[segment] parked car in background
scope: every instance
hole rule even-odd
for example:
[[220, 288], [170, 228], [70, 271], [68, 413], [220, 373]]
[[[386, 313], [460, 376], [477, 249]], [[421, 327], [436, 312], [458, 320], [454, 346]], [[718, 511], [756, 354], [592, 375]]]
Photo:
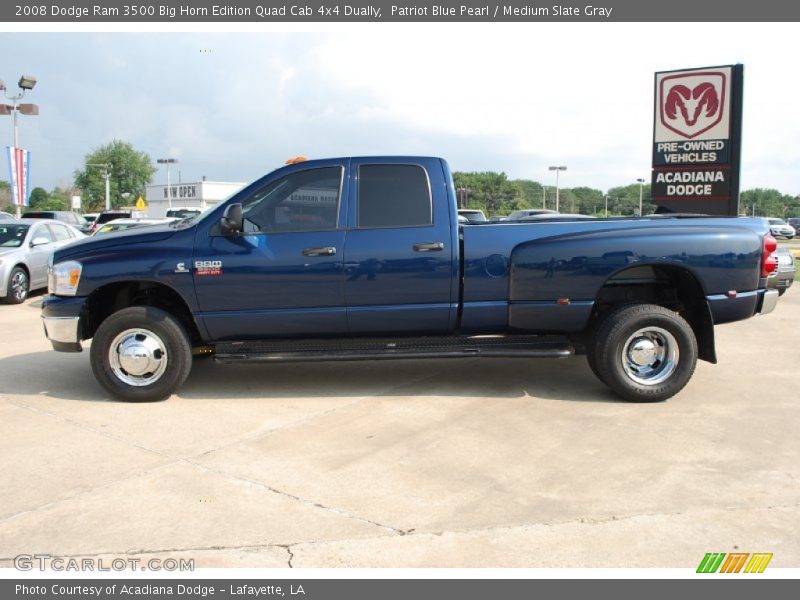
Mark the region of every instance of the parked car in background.
[[0, 211], [0, 221], [10, 221], [15, 220], [15, 216], [11, 214], [4, 212]]
[[165, 216], [171, 218], [179, 219], [201, 215], [202, 209], [198, 207], [172, 207], [167, 210]]
[[494, 215], [489, 217], [489, 221], [492, 222], [502, 222], [507, 220], [509, 216], [503, 215]]
[[555, 221], [567, 221], [591, 219], [596, 219], [596, 217], [591, 215], [576, 214], [570, 213], [545, 213], [526, 216], [516, 220], [523, 222]]
[[525, 217], [538, 215], [543, 214], [558, 214], [558, 211], [546, 209], [523, 209], [513, 211], [508, 215], [507, 220], [510, 221], [515, 221]]
[[146, 212], [130, 209], [113, 209], [111, 210], [105, 210], [98, 214], [88, 233], [91, 235], [104, 224], [117, 219], [124, 218], [131, 218], [138, 219], [147, 217]]
[[84, 234], [89, 234], [94, 223], [99, 213], [86, 213], [82, 215], [84, 222], [79, 228]]
[[778, 263], [777, 271], [768, 279], [768, 288], [774, 288], [778, 290], [779, 295], [783, 295], [786, 291], [793, 283], [797, 271], [794, 256], [788, 247], [784, 246], [779, 246], [775, 253], [777, 255]]
[[768, 218], [771, 234], [776, 237], [781, 237], [791, 239], [797, 234], [794, 228], [782, 219], [776, 218]]
[[168, 218], [121, 218], [108, 222], [97, 229], [92, 235], [94, 237], [100, 236], [119, 231], [123, 231], [128, 229], [152, 225], [162, 224], [171, 222], [178, 219]]
[[79, 229], [83, 223], [82, 218], [76, 213], [69, 211], [24, 211], [21, 216], [23, 218], [38, 219], [48, 219], [57, 220]]
[[793, 217], [787, 219], [787, 223], [797, 231], [800, 230], [800, 217]]
[[483, 211], [478, 209], [459, 209], [458, 214], [465, 217], [470, 223], [482, 223], [487, 221], [486, 217]]
[[87, 237], [77, 229], [58, 221], [23, 218], [9, 222], [0, 222], [0, 299], [11, 304], [18, 304], [26, 299], [30, 291], [47, 286], [47, 272], [48, 262], [54, 251], [72, 242]]

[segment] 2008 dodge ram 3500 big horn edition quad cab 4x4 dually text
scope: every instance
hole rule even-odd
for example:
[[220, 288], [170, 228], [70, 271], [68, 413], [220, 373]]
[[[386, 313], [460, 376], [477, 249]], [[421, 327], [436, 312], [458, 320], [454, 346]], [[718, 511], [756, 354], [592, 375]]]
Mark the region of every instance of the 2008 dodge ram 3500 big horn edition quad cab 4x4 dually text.
[[81, 351], [81, 341], [92, 338], [90, 357], [95, 377], [111, 395], [130, 401], [162, 399], [176, 391], [188, 377], [194, 355], [211, 354], [223, 362], [466, 357], [564, 357], [583, 350], [596, 376], [626, 400], [647, 402], [666, 399], [682, 389], [691, 377], [698, 358], [715, 363], [714, 324], [736, 321], [773, 310], [779, 292], [766, 289], [767, 276], [775, 269], [775, 242], [764, 219], [659, 217], [611, 220], [600, 219], [460, 225], [450, 168], [443, 159], [422, 157], [373, 157], [317, 160], [294, 163], [272, 172], [198, 217], [74, 243], [55, 252], [43, 312], [46, 334], [57, 351]]

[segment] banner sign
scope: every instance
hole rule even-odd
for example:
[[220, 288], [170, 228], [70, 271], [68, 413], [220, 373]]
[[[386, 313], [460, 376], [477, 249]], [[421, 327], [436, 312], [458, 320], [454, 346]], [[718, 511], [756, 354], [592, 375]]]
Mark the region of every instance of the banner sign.
[[659, 212], [673, 212], [737, 216], [738, 210], [743, 65], [737, 65], [655, 73], [655, 102], [652, 171], [652, 185], [653, 203], [659, 206]]
[[24, 149], [8, 146], [7, 150], [10, 178], [10, 183], [13, 204], [19, 206], [28, 206], [28, 200], [30, 192], [29, 180], [30, 170], [30, 152]]

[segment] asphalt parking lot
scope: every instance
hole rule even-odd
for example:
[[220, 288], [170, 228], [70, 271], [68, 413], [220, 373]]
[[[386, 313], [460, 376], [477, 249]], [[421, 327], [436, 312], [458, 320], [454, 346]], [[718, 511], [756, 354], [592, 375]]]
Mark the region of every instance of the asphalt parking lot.
[[166, 402], [130, 405], [109, 400], [93, 380], [87, 354], [53, 353], [41, 330], [38, 295], [19, 306], [0, 305], [0, 566], [10, 566], [16, 554], [195, 558], [195, 566], [342, 567], [695, 567], [707, 552], [773, 552], [771, 567], [800, 567], [800, 354], [800, 289], [794, 286], [771, 315], [717, 328], [719, 365], [700, 364], [687, 390], [663, 404], [637, 405], [620, 402], [594, 378], [582, 357], [559, 361], [497, 360], [415, 361], [241, 366], [197, 362], [184, 389]]

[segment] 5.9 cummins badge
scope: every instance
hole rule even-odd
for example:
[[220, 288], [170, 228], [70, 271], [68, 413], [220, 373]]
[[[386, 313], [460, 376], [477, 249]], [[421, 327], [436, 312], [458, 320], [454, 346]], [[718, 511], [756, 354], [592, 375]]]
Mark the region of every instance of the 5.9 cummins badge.
[[741, 129], [741, 109], [742, 65], [736, 65], [656, 73], [652, 175], [653, 203], [659, 206], [662, 212], [686, 212], [723, 215], [736, 215], [738, 211], [738, 183]]

